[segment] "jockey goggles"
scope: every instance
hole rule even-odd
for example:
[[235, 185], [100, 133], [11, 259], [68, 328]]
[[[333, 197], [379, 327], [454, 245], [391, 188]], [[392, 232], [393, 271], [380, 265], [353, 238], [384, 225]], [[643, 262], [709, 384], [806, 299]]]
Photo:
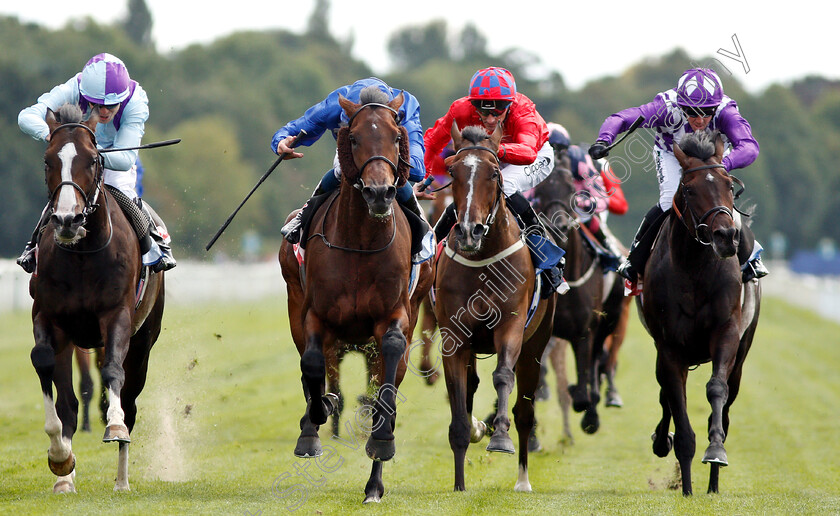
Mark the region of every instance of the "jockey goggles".
[[502, 100], [471, 100], [472, 104], [482, 117], [486, 117], [491, 115], [498, 117], [502, 116], [510, 106], [511, 102]]
[[701, 107], [685, 106], [679, 106], [682, 110], [686, 117], [693, 118], [706, 118], [714, 116], [718, 106]]

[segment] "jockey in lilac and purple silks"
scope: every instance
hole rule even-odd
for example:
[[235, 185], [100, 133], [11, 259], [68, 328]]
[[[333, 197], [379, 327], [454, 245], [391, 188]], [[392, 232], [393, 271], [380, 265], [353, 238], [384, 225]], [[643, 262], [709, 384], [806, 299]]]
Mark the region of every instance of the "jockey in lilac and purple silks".
[[[590, 148], [589, 153], [595, 160], [606, 156], [609, 145], [641, 115], [646, 118], [641, 127], [654, 129], [655, 147], [653, 153], [657, 170], [660, 194], [659, 201], [645, 216], [634, 238], [628, 258], [619, 266], [619, 273], [636, 287], [638, 272], [642, 272], [650, 252], [650, 245], [671, 206], [682, 175], [682, 170], [672, 150], [673, 144], [678, 144], [687, 133], [719, 130], [726, 147], [722, 164], [729, 171], [749, 166], [758, 156], [759, 146], [752, 134], [750, 124], [740, 115], [736, 102], [724, 94], [719, 77], [713, 70], [698, 68], [687, 70], [679, 79], [677, 87], [658, 94], [653, 101], [638, 107], [629, 108], [609, 116], [601, 126], [597, 141]], [[761, 247], [746, 224], [742, 224], [738, 256], [742, 267], [744, 281], [765, 276], [767, 271], [760, 259]], [[639, 242], [650, 232], [643, 245]]]
[[[143, 88], [131, 78], [123, 62], [117, 57], [107, 53], [101, 53], [91, 58], [85, 65], [82, 71], [38, 98], [36, 104], [22, 110], [18, 117], [19, 126], [23, 132], [38, 140], [50, 141], [50, 132], [46, 120], [48, 110], [57, 111], [63, 104], [78, 105], [87, 118], [96, 111], [99, 117], [95, 132], [97, 145], [99, 149], [140, 147], [145, 130], [145, 123], [149, 116], [148, 98]], [[119, 190], [127, 199], [141, 205], [135, 189], [137, 150], [124, 150], [100, 154], [104, 163], [104, 183]], [[156, 272], [173, 268], [176, 263], [169, 246], [170, 238], [163, 223], [152, 211], [146, 214], [152, 222], [149, 236], [141, 237], [141, 249], [143, 253], [143, 264], [149, 266]], [[38, 233], [46, 220], [49, 210], [45, 208], [35, 233], [17, 263], [31, 274], [35, 267], [35, 249]], [[150, 209], [146, 204], [141, 209]]]
[[[348, 117], [339, 103], [339, 94], [355, 103], [359, 103], [362, 90], [366, 88], [374, 88], [386, 94], [389, 102], [402, 92], [404, 100], [398, 111], [400, 125], [406, 128], [408, 133], [410, 156], [409, 182], [398, 189], [396, 197], [397, 202], [425, 220], [425, 218], [415, 196], [411, 184], [423, 179], [426, 172], [423, 159], [425, 151], [422, 128], [420, 120], [420, 106], [416, 98], [407, 91], [393, 88], [378, 78], [370, 77], [338, 88], [332, 92], [322, 101], [308, 109], [300, 118], [290, 121], [275, 133], [271, 141], [271, 150], [277, 154], [287, 153], [287, 159], [304, 157], [302, 153], [295, 151], [289, 146], [302, 129], [307, 135], [299, 140], [298, 145], [309, 146], [315, 143], [328, 130], [337, 139], [338, 130], [348, 124]], [[334, 167], [323, 176], [312, 197], [333, 191], [340, 186], [341, 172], [336, 152]], [[290, 243], [299, 243], [303, 209], [280, 230], [283, 235]], [[304, 208], [313, 204], [307, 201]]]

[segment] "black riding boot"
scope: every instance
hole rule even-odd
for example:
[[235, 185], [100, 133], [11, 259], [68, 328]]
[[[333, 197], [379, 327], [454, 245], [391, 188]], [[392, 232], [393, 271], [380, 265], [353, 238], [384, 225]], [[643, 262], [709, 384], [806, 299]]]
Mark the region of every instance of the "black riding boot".
[[[529, 202], [520, 192], [516, 192], [506, 198], [506, 203], [512, 210], [522, 221], [524, 225], [524, 232], [532, 234], [536, 234], [550, 242], [546, 231], [539, 219], [538, 215]], [[565, 258], [561, 258], [558, 264], [548, 270], [544, 270], [542, 274], [549, 287], [542, 288], [541, 297], [546, 298], [556, 291], [561, 294], [568, 290], [568, 286], [560, 287], [564, 284], [563, 271], [565, 264]], [[536, 264], [538, 261], [533, 249], [529, 247]]]
[[741, 228], [740, 241], [738, 249], [738, 257], [742, 272], [742, 282], [746, 283], [752, 280], [766, 276], [769, 272], [762, 262], [760, 255], [751, 261], [748, 260], [752, 254], [755, 244], [755, 237], [748, 225], [742, 224]]
[[40, 219], [33, 231], [32, 235], [20, 257], [16, 259], [16, 263], [22, 267], [24, 271], [31, 274], [36, 269], [36, 247], [44, 227], [49, 219], [50, 213], [49, 206], [46, 206], [42, 212]]
[[327, 192], [322, 187], [320, 182], [308, 201], [304, 204], [299, 212], [281, 228], [280, 232], [287, 241], [293, 244], [299, 243], [301, 236], [303, 215], [305, 210], [313, 204], [312, 199]]
[[632, 282], [636, 282], [638, 278], [638, 271], [642, 271], [650, 254], [652, 245], [658, 231], [665, 219], [665, 214], [658, 203], [648, 211], [638, 229], [630, 248], [629, 255], [618, 268], [617, 272], [623, 277]]
[[437, 241], [439, 242], [446, 238], [452, 228], [457, 220], [456, 207], [454, 201], [446, 207], [435, 225], [434, 230]]

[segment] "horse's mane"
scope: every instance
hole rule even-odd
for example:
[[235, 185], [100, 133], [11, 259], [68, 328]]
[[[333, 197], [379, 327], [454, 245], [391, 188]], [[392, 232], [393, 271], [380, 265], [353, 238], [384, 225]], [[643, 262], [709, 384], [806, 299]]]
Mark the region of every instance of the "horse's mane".
[[719, 134], [719, 131], [701, 131], [688, 134], [680, 141], [679, 145], [681, 149], [686, 155], [700, 159], [704, 161], [715, 154], [715, 141]]
[[473, 144], [476, 145], [490, 137], [482, 126], [467, 126], [462, 130], [461, 134], [462, 138], [467, 140]]
[[55, 113], [58, 120], [62, 123], [78, 123], [82, 122], [83, 116], [82, 110], [78, 105], [74, 104], [64, 103]]
[[390, 101], [388, 94], [383, 91], [376, 86], [372, 85], [364, 88], [360, 93], [360, 104], [364, 105], [373, 103], [382, 104], [388, 104]]

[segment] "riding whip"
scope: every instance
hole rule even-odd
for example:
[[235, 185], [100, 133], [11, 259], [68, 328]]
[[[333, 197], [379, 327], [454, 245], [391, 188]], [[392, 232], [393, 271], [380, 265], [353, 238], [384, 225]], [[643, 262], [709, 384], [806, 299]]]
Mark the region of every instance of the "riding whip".
[[633, 132], [644, 122], [645, 118], [644, 116], [640, 115], [631, 125], [621, 138], [620, 138], [606, 148], [607, 153], [613, 148], [624, 140], [628, 136]]
[[[256, 190], [268, 177], [280, 163], [282, 161], [287, 157], [288, 153], [284, 153], [280, 154], [273, 164], [261, 178], [245, 198], [227, 219], [207, 245], [205, 248], [208, 251], [228, 226], [238, 212]], [[296, 147], [300, 139], [307, 135], [306, 131], [301, 130], [299, 134], [292, 140], [290, 147], [292, 148]]]
[[99, 153], [105, 153], [122, 151], [131, 150], [139, 150], [148, 149], [166, 146], [175, 144], [179, 143], [182, 139], [172, 139], [159, 142], [150, 143], [135, 147], [121, 148], [117, 148], [99, 149]]

